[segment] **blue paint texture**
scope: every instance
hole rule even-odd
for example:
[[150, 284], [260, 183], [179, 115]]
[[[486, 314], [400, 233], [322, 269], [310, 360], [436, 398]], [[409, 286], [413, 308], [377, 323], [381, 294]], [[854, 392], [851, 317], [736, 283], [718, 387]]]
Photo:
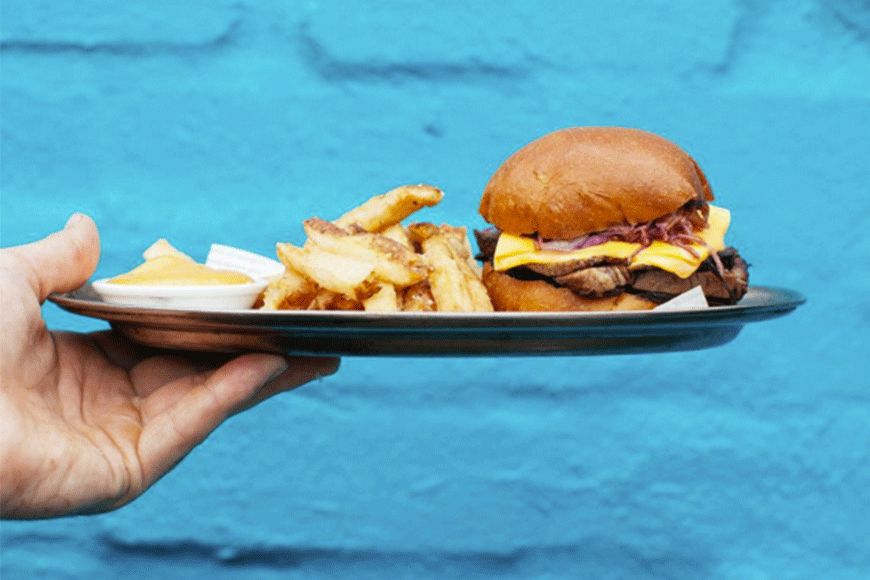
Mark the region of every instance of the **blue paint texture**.
[[[201, 259], [213, 241], [272, 255], [276, 240], [300, 242], [302, 218], [334, 218], [353, 205], [402, 183], [431, 183], [445, 189], [443, 204], [418, 215], [424, 220], [480, 227], [476, 209], [484, 183], [504, 158], [531, 139], [562, 126], [607, 124], [640, 127], [664, 135], [687, 149], [707, 172], [719, 202], [733, 211], [729, 241], [751, 261], [751, 283], [799, 289], [810, 301], [789, 317], [748, 327], [729, 345], [698, 352], [623, 357], [488, 359], [346, 359], [339, 374], [274, 399], [226, 423], [138, 501], [110, 515], [2, 524], [2, 579], [35, 578], [341, 578], [825, 579], [854, 580], [870, 578], [870, 233], [870, 5], [864, 0], [621, 0], [612, 2], [286, 1], [11, 0], [3, 3], [0, 85], [2, 89], [2, 245], [32, 241], [61, 227], [72, 212], [87, 211], [100, 226], [104, 250], [97, 276], [128, 269], [155, 237], [164, 237]], [[51, 327], [91, 330], [105, 325], [45, 306]]]

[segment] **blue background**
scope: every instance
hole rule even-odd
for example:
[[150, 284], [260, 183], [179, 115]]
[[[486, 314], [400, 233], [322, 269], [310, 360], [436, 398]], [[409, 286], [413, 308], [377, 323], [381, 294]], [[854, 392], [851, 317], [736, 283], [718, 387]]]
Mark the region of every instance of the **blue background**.
[[[810, 301], [789, 317], [747, 327], [733, 343], [711, 350], [650, 356], [494, 359], [346, 359], [339, 374], [277, 398], [229, 421], [137, 502], [107, 515], [40, 522], [2, 522], [2, 574], [4, 578], [484, 578], [866, 579], [870, 573], [870, 398], [867, 379], [870, 312], [870, 4], [864, 0], [622, 0], [611, 2], [308, 1], [203, 0], [194, 2], [13, 0], [2, 3], [2, 245], [30, 242], [60, 228], [75, 210], [89, 213], [100, 226], [104, 250], [97, 276], [129, 269], [146, 246], [161, 236], [202, 260], [212, 241], [273, 255], [275, 241], [301, 241], [301, 220], [316, 215], [328, 219], [399, 184], [425, 182], [444, 188], [445, 200], [418, 218], [479, 228], [477, 201], [490, 175], [511, 152], [545, 132], [572, 125], [623, 125], [648, 129], [676, 141], [698, 160], [733, 219], [728, 240], [751, 261], [751, 283], [799, 289]], [[44, 313], [53, 328], [96, 329], [104, 325], [45, 306]]]

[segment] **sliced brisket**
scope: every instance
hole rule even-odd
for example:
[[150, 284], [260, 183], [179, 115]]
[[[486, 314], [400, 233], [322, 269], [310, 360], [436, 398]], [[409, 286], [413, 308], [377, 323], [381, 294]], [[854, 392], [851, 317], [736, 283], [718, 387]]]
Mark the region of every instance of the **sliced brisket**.
[[500, 230], [494, 227], [491, 227], [484, 230], [474, 230], [474, 234], [479, 248], [479, 252], [475, 258], [480, 261], [492, 261], [495, 251], [498, 239], [501, 234]]
[[695, 274], [684, 279], [665, 271], [653, 268], [641, 270], [635, 273], [635, 279], [631, 286], [631, 290], [656, 301], [663, 301], [694, 287], [700, 285], [711, 304], [733, 304], [745, 295], [748, 285], [748, 273], [746, 264], [733, 248], [728, 248], [718, 254], [724, 269], [721, 273], [717, 271], [714, 261], [708, 257]]
[[587, 267], [568, 274], [553, 278], [557, 284], [571, 289], [576, 293], [584, 296], [601, 297], [609, 294], [630, 284], [632, 280], [632, 275], [624, 265], [607, 265]]

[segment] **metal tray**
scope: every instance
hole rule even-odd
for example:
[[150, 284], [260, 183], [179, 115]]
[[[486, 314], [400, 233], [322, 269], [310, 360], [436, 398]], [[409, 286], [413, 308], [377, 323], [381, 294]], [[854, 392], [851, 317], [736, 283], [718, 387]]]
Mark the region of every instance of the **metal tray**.
[[773, 287], [751, 287], [738, 305], [687, 310], [603, 312], [385, 313], [346, 311], [175, 310], [104, 303], [88, 285], [74, 292], [49, 296], [50, 301], [71, 312], [108, 321], [113, 328], [136, 342], [155, 347], [199, 351], [230, 352], [262, 351], [298, 355], [360, 356], [504, 356], [641, 354], [706, 349], [731, 342], [745, 325], [787, 315], [807, 300], [797, 291]]

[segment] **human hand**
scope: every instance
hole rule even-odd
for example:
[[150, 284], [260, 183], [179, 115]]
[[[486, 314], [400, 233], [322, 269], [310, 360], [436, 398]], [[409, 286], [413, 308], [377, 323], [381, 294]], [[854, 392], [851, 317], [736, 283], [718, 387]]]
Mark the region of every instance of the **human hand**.
[[3, 313], [0, 400], [0, 513], [5, 518], [34, 518], [109, 511], [134, 500], [208, 436], [224, 419], [273, 395], [338, 371], [339, 358], [287, 358], [269, 354], [247, 354], [232, 358], [221, 355], [176, 353], [140, 347], [109, 331], [87, 334], [48, 331], [40, 307], [50, 293], [70, 291], [82, 285], [94, 272], [99, 256], [99, 238], [94, 222], [79, 213], [71, 218], [64, 230], [32, 244], [0, 250], [0, 309]]

